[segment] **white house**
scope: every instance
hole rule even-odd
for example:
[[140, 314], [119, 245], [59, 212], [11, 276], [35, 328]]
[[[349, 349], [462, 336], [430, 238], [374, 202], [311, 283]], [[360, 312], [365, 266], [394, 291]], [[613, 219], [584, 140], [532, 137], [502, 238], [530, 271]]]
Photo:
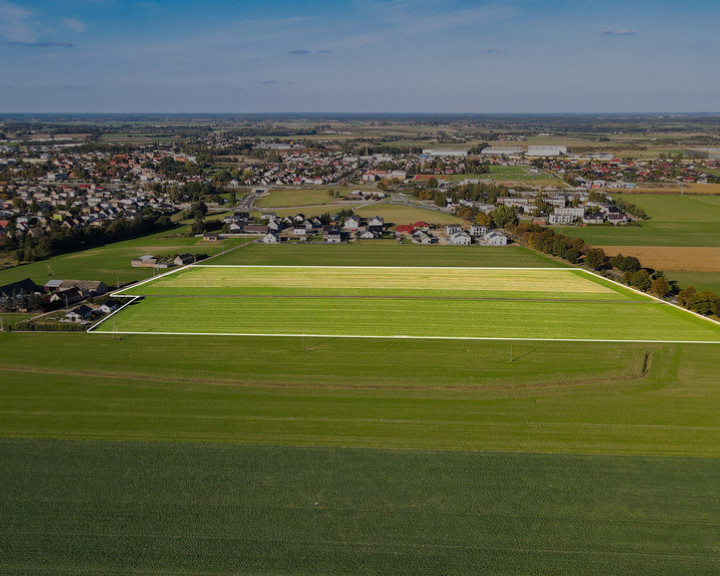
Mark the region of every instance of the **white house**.
[[487, 226], [472, 224], [470, 230], [470, 235], [474, 237], [480, 237], [484, 236], [487, 232]]
[[504, 233], [494, 230], [485, 235], [484, 239], [489, 245], [498, 246], [504, 246], [508, 244], [508, 237]]
[[68, 312], [64, 316], [63, 321], [68, 322], [73, 322], [78, 323], [89, 318], [93, 311], [91, 308], [86, 305], [82, 305]]
[[360, 223], [360, 218], [356, 216], [351, 216], [346, 218], [344, 222], [344, 226], [345, 230], [354, 231], [359, 229]]
[[96, 309], [104, 314], [108, 314], [116, 310], [117, 308], [118, 303], [113, 300], [109, 300], [104, 304], [100, 306]]
[[385, 222], [383, 218], [378, 216], [376, 216], [369, 220], [368, 224], [368, 228], [383, 228], [385, 224]]
[[275, 244], [280, 242], [278, 235], [273, 231], [270, 231], [262, 238], [262, 242], [266, 244]]
[[454, 224], [452, 225], [446, 225], [446, 234], [449, 236], [462, 232], [462, 228], [460, 225]]
[[450, 242], [455, 245], [470, 245], [472, 241], [470, 236], [464, 232], [460, 232], [454, 234], [450, 236]]

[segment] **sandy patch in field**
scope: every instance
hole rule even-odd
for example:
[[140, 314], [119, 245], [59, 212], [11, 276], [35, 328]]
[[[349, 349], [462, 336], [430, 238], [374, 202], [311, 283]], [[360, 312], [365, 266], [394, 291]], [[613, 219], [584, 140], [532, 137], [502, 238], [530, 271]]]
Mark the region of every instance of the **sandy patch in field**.
[[720, 247], [672, 247], [650, 246], [600, 246], [609, 257], [620, 253], [626, 256], [635, 256], [643, 266], [665, 271], [704, 272], [720, 272]]

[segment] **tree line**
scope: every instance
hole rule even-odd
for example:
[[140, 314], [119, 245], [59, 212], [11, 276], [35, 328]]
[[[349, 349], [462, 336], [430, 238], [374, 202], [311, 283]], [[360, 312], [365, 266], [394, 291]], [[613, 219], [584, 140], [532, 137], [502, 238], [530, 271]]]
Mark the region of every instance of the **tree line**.
[[704, 316], [714, 315], [720, 317], [720, 296], [708, 290], [699, 291], [692, 287], [679, 289], [675, 283], [668, 282], [663, 272], [642, 266], [638, 258], [619, 254], [609, 258], [601, 248], [591, 248], [580, 238], [569, 237], [537, 224], [521, 223], [505, 225], [506, 229], [513, 234], [520, 243], [540, 252], [565, 260], [573, 264], [583, 264], [587, 267], [601, 273], [614, 269], [620, 273], [619, 282], [662, 299], [673, 295], [680, 306]]
[[145, 214], [130, 218], [120, 218], [103, 227], [85, 226], [78, 228], [55, 227], [39, 239], [26, 234], [23, 239], [16, 238], [17, 234], [12, 237], [6, 237], [2, 252], [13, 256], [17, 262], [30, 262], [46, 259], [57, 255], [84, 250], [115, 242], [130, 239], [171, 228], [175, 225], [167, 214], [148, 210]]

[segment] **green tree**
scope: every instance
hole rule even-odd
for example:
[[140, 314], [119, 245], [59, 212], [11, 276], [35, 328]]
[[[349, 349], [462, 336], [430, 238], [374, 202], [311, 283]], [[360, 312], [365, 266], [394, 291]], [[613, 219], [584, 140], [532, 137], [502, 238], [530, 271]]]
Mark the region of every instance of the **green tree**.
[[712, 315], [720, 315], [720, 298], [712, 292], [708, 291], [699, 291], [694, 294], [690, 303], [690, 309], [699, 314], [707, 316]]
[[595, 270], [603, 268], [606, 264], [607, 259], [605, 254], [603, 250], [599, 248], [588, 249], [585, 259], [585, 262], [587, 266]]
[[669, 284], [665, 278], [660, 276], [653, 280], [650, 286], [650, 291], [658, 297], [663, 298], [667, 293], [669, 289]]
[[677, 301], [680, 306], [687, 308], [689, 307], [697, 290], [693, 287], [689, 287], [679, 291], [677, 297]]
[[490, 215], [494, 225], [499, 228], [502, 228], [508, 225], [514, 225], [518, 223], [518, 218], [515, 209], [509, 206], [501, 205], [491, 212]]
[[203, 215], [199, 212], [196, 212], [193, 223], [191, 228], [193, 234], [197, 235], [198, 234], [203, 234], [205, 231], [205, 224]]

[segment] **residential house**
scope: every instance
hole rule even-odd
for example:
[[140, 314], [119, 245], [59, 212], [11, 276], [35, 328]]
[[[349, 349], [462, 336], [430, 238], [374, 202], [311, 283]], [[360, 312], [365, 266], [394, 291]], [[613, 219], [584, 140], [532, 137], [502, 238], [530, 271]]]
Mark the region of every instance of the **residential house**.
[[247, 234], [257, 234], [265, 236], [269, 231], [268, 226], [260, 225], [249, 224], [244, 226], [243, 232]]
[[280, 241], [279, 237], [277, 233], [273, 231], [269, 231], [262, 239], [262, 242], [266, 244], [276, 244], [280, 242]]
[[181, 254], [174, 259], [173, 263], [178, 266], [185, 266], [191, 264], [195, 261], [195, 256], [191, 254]]
[[416, 230], [412, 237], [413, 242], [419, 244], [427, 245], [434, 244], [438, 243], [438, 238], [428, 233], [421, 230]]
[[96, 310], [104, 314], [108, 314], [115, 311], [118, 307], [118, 302], [114, 300], [109, 300], [98, 307]]
[[497, 230], [493, 230], [484, 236], [484, 239], [487, 244], [494, 246], [504, 246], [508, 244], [508, 239], [507, 235], [502, 232]]
[[82, 322], [90, 318], [93, 312], [93, 311], [89, 306], [85, 305], [81, 305], [66, 313], [64, 316], [62, 321], [67, 322], [72, 322], [77, 323]]
[[450, 243], [456, 245], [470, 245], [472, 241], [470, 236], [462, 231], [452, 234], [449, 239]]
[[355, 231], [359, 228], [361, 223], [361, 219], [357, 216], [353, 215], [345, 219], [344, 224], [344, 229], [350, 231]]
[[343, 243], [343, 233], [338, 229], [334, 228], [326, 231], [325, 239], [326, 243]]
[[473, 237], [484, 237], [488, 230], [486, 226], [474, 224], [470, 226], [470, 235]]

